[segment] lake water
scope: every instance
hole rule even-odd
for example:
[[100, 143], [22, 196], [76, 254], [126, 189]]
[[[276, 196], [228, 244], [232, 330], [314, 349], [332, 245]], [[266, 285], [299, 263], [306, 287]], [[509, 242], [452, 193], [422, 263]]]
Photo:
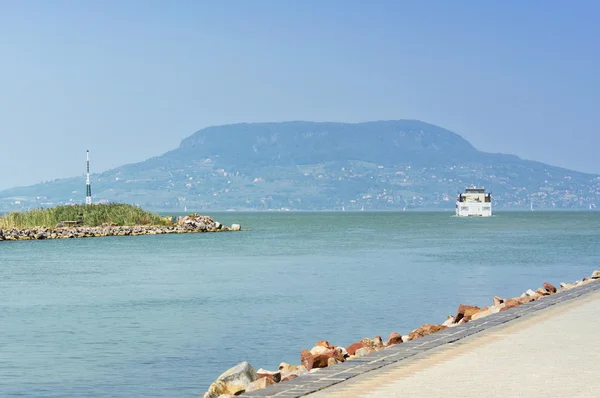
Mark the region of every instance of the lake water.
[[515, 296], [546, 281], [555, 284], [574, 281], [600, 268], [600, 212], [505, 212], [488, 219], [458, 219], [448, 212], [347, 213], [223, 213], [210, 215], [224, 223], [241, 222], [247, 232], [0, 243], [0, 397], [198, 397], [221, 372], [246, 359], [256, 368], [275, 369], [281, 361], [298, 364], [300, 351], [323, 339], [337, 345], [347, 345], [363, 337], [384, 336], [395, 330], [404, 335], [423, 323], [440, 323], [461, 304], [490, 305], [494, 295]]

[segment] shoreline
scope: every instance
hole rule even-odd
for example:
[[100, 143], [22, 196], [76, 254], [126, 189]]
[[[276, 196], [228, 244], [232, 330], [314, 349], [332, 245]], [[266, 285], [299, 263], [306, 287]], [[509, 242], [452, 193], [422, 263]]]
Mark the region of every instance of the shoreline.
[[107, 223], [100, 226], [82, 226], [66, 227], [58, 226], [54, 228], [41, 227], [31, 228], [18, 228], [0, 229], [0, 242], [7, 241], [50, 240], [61, 239], [86, 238], [118, 236], [137, 236], [152, 235], [197, 233], [218, 232], [241, 231], [241, 224], [234, 224], [227, 226], [213, 220], [209, 216], [191, 215], [178, 218], [177, 223], [172, 225], [147, 225], [119, 226]]
[[385, 344], [380, 336], [373, 338], [364, 338], [346, 347], [332, 345], [326, 341], [317, 342], [311, 350], [302, 350], [300, 354], [300, 365], [281, 363], [278, 370], [272, 371], [261, 369], [256, 370], [247, 362], [242, 362], [219, 376], [210, 386], [201, 398], [226, 398], [239, 395], [246, 396], [271, 396], [280, 392], [288, 396], [300, 396], [321, 390], [345, 380], [402, 360], [426, 351], [461, 339], [482, 331], [487, 328], [497, 326], [551, 305], [585, 294], [589, 291], [600, 287], [600, 271], [596, 270], [591, 275], [573, 283], [561, 283], [559, 289], [546, 282], [536, 292], [530, 289], [518, 297], [506, 299], [495, 296], [491, 306], [480, 307], [460, 304], [455, 316], [450, 315], [442, 324], [426, 324], [405, 335], [392, 332]]

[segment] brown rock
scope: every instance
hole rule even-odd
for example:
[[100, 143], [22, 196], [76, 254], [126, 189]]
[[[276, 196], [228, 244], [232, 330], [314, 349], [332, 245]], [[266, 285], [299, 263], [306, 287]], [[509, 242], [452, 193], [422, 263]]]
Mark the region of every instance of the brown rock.
[[469, 321], [473, 315], [481, 310], [481, 308], [474, 306], [461, 304], [458, 309], [455, 318], [454, 322], [457, 323], [462, 319], [465, 318], [466, 321]]
[[280, 381], [283, 382], [288, 381], [294, 379], [298, 377], [299, 376], [295, 374], [291, 374], [287, 376]]
[[331, 357], [328, 359], [327, 366], [331, 366], [341, 362], [336, 359], [336, 358]]
[[356, 351], [357, 350], [364, 347], [367, 347], [367, 345], [361, 341], [362, 342], [357, 342], [352, 344], [346, 348], [348, 355], [352, 356], [355, 355]]
[[315, 356], [313, 356], [310, 352], [306, 350], [302, 350], [300, 354], [300, 361], [303, 366], [309, 371], [313, 368], [314, 364], [314, 360]]
[[528, 303], [532, 301], [535, 301], [535, 297], [531, 296], [529, 296], [525, 295], [515, 299], [521, 304], [524, 304]]
[[473, 315], [472, 314], [471, 320], [475, 320], [478, 319], [483, 318], [496, 313], [499, 312], [500, 308], [495, 306], [491, 306], [493, 307], [487, 307], [483, 310], [478, 312]]
[[272, 380], [268, 378], [259, 378], [259, 379], [249, 384], [245, 390], [245, 392], [249, 392], [258, 390], [266, 387], [269, 385], [275, 384], [276, 383]]
[[544, 282], [543, 285], [544, 289], [550, 293], [551, 294], [553, 294], [557, 292], [557, 288], [551, 284], [547, 282]]
[[542, 288], [538, 288], [535, 293], [536, 293], [540, 296], [547, 296], [551, 294], [551, 293], [546, 290], [545, 288], [541, 287]]
[[[331, 357], [326, 354], [317, 354], [319, 355], [313, 356], [313, 361], [311, 369], [313, 368], [323, 368], [328, 366], [328, 361]], [[306, 368], [309, 370], [311, 370], [310, 369]]]
[[504, 306], [500, 309], [500, 311], [504, 311], [518, 306], [522, 304], [516, 299], [510, 298], [512, 299], [508, 299], [504, 302]]
[[447, 328], [446, 326], [440, 325], [429, 324], [425, 324], [410, 333], [409, 338], [409, 340], [413, 340], [419, 338], [438, 332]]
[[346, 355], [342, 354], [342, 351], [335, 349], [331, 349], [324, 353], [325, 356], [326, 354], [329, 358], [333, 358], [340, 362], [344, 362], [345, 360], [345, 356]]
[[389, 336], [386, 345], [389, 346], [399, 344], [403, 342], [402, 338], [400, 334], [396, 332], [392, 332]]
[[269, 379], [275, 383], [277, 383], [281, 381], [281, 374], [278, 372], [261, 373], [263, 372], [257, 371], [258, 378], [265, 378]]

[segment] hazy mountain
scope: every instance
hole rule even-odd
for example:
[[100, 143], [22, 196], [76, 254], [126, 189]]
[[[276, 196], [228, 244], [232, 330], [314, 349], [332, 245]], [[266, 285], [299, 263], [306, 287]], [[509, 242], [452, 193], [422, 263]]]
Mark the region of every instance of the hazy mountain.
[[[479, 151], [457, 134], [437, 126], [414, 120], [397, 120], [353, 124], [341, 123], [289, 122], [275, 123], [247, 123], [210, 127], [199, 131], [182, 141], [177, 149], [139, 163], [127, 165], [92, 176], [92, 188], [95, 201], [105, 200], [139, 204], [153, 209], [187, 210], [262, 209], [345, 209], [453, 208], [456, 193], [471, 184], [483, 185], [494, 194], [496, 207], [518, 208], [529, 207], [531, 200], [537, 208], [587, 208], [600, 204], [600, 177], [522, 159], [512, 155], [494, 154]], [[82, 202], [85, 194], [85, 178], [81, 176], [0, 191], [0, 209], [47, 206], [68, 202]], [[104, 155], [94, 152], [95, 158]]]

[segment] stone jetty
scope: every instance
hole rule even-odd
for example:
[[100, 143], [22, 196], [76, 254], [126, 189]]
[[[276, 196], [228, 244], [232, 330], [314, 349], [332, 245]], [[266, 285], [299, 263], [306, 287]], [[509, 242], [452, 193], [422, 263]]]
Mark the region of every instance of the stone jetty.
[[318, 372], [322, 369], [342, 362], [351, 361], [405, 342], [421, 338], [428, 335], [501, 312], [561, 292], [579, 287], [600, 280], [600, 270], [596, 270], [591, 275], [573, 283], [561, 283], [558, 288], [546, 282], [536, 290], [529, 289], [518, 297], [504, 299], [495, 295], [492, 300], [492, 305], [481, 307], [463, 304], [459, 305], [455, 314], [449, 315], [445, 321], [439, 324], [425, 324], [404, 335], [393, 331], [385, 342], [379, 335], [372, 338], [364, 338], [345, 347], [333, 345], [327, 341], [319, 341], [309, 350], [301, 350], [299, 358], [301, 364], [295, 365], [281, 363], [277, 370], [272, 371], [261, 369], [256, 370], [247, 362], [243, 362], [228, 370], [217, 378], [201, 398], [224, 398], [237, 396], [244, 393], [258, 390], [274, 384], [282, 383], [308, 373]]
[[170, 225], [153, 225], [119, 226], [112, 224], [104, 224], [100, 226], [91, 227], [83, 226], [65, 226], [60, 223], [54, 228], [48, 228], [44, 227], [36, 228], [15, 228], [0, 230], [0, 241], [37, 240], [99, 237], [116, 236], [132, 236], [189, 233], [212, 232], [241, 231], [241, 224], [234, 224], [229, 227], [213, 220], [209, 216], [205, 216], [197, 214], [192, 214], [184, 217], [180, 217]]

